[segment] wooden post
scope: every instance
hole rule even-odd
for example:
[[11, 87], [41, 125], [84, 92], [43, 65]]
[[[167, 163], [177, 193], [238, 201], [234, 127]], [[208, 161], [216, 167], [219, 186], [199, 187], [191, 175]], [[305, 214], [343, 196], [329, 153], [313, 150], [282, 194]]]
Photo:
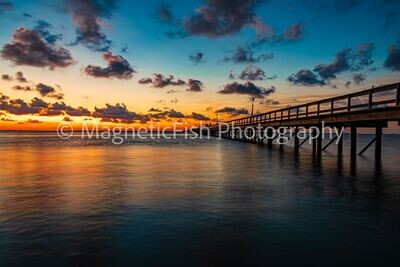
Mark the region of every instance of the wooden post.
[[371, 89], [369, 93], [369, 99], [368, 106], [370, 110], [372, 107], [373, 93], [373, 89]]
[[299, 141], [298, 134], [299, 130], [298, 132], [298, 127], [295, 128], [294, 139], [294, 150], [296, 154], [299, 152]]
[[350, 111], [351, 109], [351, 96], [348, 97], [347, 111]]
[[396, 106], [399, 106], [400, 104], [400, 83], [398, 83], [397, 86], [396, 101]]
[[357, 127], [353, 126], [351, 128], [351, 161], [354, 162], [357, 156]]
[[330, 109], [332, 115], [334, 112], [334, 101], [332, 98], [331, 103], [331, 111]]
[[267, 146], [270, 148], [272, 148], [273, 136], [272, 137], [273, 133], [273, 130], [269, 128], [268, 127], [267, 134], [268, 139], [267, 142]]
[[314, 157], [316, 153], [316, 141], [315, 137], [316, 133], [314, 129], [313, 128], [311, 133], [312, 141], [312, 153]]
[[[340, 156], [341, 157], [343, 153], [343, 140], [344, 136], [343, 135], [345, 134], [343, 134], [339, 137], [337, 138], [339, 138], [338, 142], [337, 146], [338, 144], [338, 156]], [[343, 131], [343, 126], [342, 129]]]
[[317, 156], [320, 157], [322, 153], [322, 127], [320, 124], [318, 127], [319, 132], [318, 130], [317, 143]]
[[382, 128], [383, 127], [380, 126], [376, 127], [376, 133], [375, 150], [375, 157], [378, 161], [379, 160], [381, 159], [381, 155], [382, 139]]

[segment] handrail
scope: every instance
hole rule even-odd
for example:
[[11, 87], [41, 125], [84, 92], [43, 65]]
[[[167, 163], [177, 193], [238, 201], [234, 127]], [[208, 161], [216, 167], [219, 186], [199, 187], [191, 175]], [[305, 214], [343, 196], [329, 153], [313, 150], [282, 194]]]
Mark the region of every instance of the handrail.
[[[396, 106], [400, 106], [400, 83], [391, 84], [382, 86], [353, 93], [338, 96], [299, 105], [271, 111], [250, 116], [236, 119], [225, 122], [223, 123], [231, 123], [236, 122], [236, 125], [255, 124], [253, 123], [288, 120], [294, 118], [310, 117], [310, 115], [314, 115], [318, 116], [323, 114], [324, 115], [328, 113], [333, 114], [337, 114], [337, 111], [349, 112], [355, 109], [364, 108], [372, 109], [376, 106], [396, 103], [395, 104]], [[391, 99], [373, 102], [373, 98], [374, 94], [393, 90], [396, 90], [395, 98]], [[361, 96], [368, 96], [368, 103], [358, 103], [352, 104], [352, 99]], [[341, 100], [347, 101], [346, 106], [335, 107], [335, 102]], [[310, 110], [310, 106], [316, 106], [316, 110]], [[329, 104], [329, 108], [321, 107], [321, 106]]]

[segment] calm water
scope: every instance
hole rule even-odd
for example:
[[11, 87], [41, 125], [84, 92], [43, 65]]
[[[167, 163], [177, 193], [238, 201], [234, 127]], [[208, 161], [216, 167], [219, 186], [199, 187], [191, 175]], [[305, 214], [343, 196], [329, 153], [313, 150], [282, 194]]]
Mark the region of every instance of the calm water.
[[[75, 138], [64, 142], [52, 135], [0, 133], [0, 265], [47, 266], [86, 266], [90, 264], [116, 266], [215, 266], [239, 264], [264, 266], [271, 265], [345, 265], [396, 266], [400, 260], [400, 136], [385, 136], [382, 166], [374, 164], [372, 150], [357, 159], [356, 169], [350, 170], [348, 155], [349, 148], [345, 141], [345, 158], [339, 162], [334, 147], [330, 148], [319, 163], [312, 159], [309, 145], [302, 148], [299, 158], [295, 156], [291, 147], [269, 149], [258, 145], [222, 140], [191, 141], [182, 139], [166, 141], [131, 141], [121, 146], [115, 146], [106, 141], [89, 141]], [[370, 140], [371, 136], [359, 136], [359, 149]]]

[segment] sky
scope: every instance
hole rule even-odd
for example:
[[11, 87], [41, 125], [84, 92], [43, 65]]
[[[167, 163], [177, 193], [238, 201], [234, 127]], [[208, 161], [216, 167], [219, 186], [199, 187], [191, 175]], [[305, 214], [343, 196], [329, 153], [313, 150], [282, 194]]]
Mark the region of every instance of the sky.
[[400, 0], [323, 0], [319, 1], [303, 0], [225, 0], [183, 1], [73, 0], [46, 1], [41, 0], [0, 0], [0, 130], [53, 130], [61, 121], [77, 125], [84, 122], [102, 123], [106, 125], [147, 125], [154, 123], [165, 125], [178, 121], [187, 124], [197, 124], [202, 121], [225, 120], [250, 115], [252, 99], [255, 98], [255, 112], [263, 112], [361, 90], [384, 84], [399, 82], [400, 60]]

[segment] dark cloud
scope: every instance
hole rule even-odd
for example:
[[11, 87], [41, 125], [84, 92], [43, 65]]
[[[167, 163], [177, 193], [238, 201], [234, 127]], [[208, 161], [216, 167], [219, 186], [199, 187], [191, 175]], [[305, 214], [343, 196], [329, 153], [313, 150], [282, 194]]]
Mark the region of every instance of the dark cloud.
[[157, 108], [150, 108], [148, 112], [157, 112], [158, 113], [163, 111]]
[[210, 118], [202, 114], [194, 112], [192, 112], [192, 114], [187, 117], [190, 118], [200, 121], [206, 121], [211, 120]]
[[242, 84], [235, 82], [233, 83], [227, 84], [222, 87], [224, 88], [217, 92], [223, 94], [243, 94], [251, 96], [257, 98], [264, 98], [264, 97], [269, 95], [274, 92], [275, 92], [276, 88], [272, 85], [271, 88], [266, 88], [260, 87], [250, 82], [244, 83], [246, 84]]
[[39, 92], [42, 97], [47, 97], [52, 98], [59, 99], [59, 100], [64, 98], [64, 94], [63, 94], [53, 87], [42, 83], [38, 83], [37, 85], [36, 83], [35, 89], [38, 93]]
[[83, 107], [75, 108], [67, 105], [63, 102], [59, 103], [57, 102], [52, 104], [44, 101], [36, 97], [32, 99], [30, 103], [25, 102], [24, 100], [18, 99], [11, 99], [7, 96], [0, 93], [0, 110], [6, 111], [8, 113], [16, 115], [25, 115], [32, 114], [30, 115], [49, 116], [67, 115], [72, 116], [89, 116], [91, 115], [90, 111]]
[[287, 79], [295, 85], [301, 85], [308, 86], [319, 85], [321, 86], [329, 84], [330, 80], [336, 79], [339, 74], [349, 71], [362, 71], [367, 70], [371, 71], [374, 69], [370, 66], [374, 63], [372, 56], [375, 46], [371, 43], [360, 44], [356, 49], [347, 48], [336, 53], [335, 58], [330, 64], [317, 64], [312, 71], [308, 69], [303, 69], [292, 75]]
[[69, 116], [65, 116], [63, 119], [63, 121], [68, 122], [72, 122], [73, 121]]
[[239, 46], [234, 53], [230, 56], [226, 56], [223, 61], [225, 62], [242, 63], [253, 63], [262, 62], [273, 58], [273, 54], [272, 53], [268, 54], [263, 54], [256, 56], [254, 56], [254, 51], [252, 51]]
[[315, 65], [314, 71], [319, 74], [321, 78], [325, 80], [334, 79], [336, 78], [336, 74], [340, 73], [344, 71], [349, 70], [350, 66], [350, 61], [349, 63], [351, 49], [347, 49], [337, 53], [336, 56], [335, 60], [331, 63], [327, 64], [320, 64], [316, 66]]
[[26, 79], [21, 71], [17, 71], [19, 72], [16, 72], [15, 77], [16, 80], [21, 83], [26, 83], [27, 81], [27, 79]]
[[69, 51], [57, 45], [48, 43], [41, 37], [40, 33], [34, 30], [26, 29], [20, 26], [13, 35], [11, 43], [5, 44], [3, 48], [0, 52], [3, 59], [9, 60], [18, 65], [25, 65], [37, 67], [47, 67], [52, 70], [56, 68], [61, 68], [66, 67], [74, 63], [74, 61]]
[[260, 22], [254, 24], [257, 34], [257, 39], [249, 44], [249, 47], [254, 48], [259, 47], [265, 44], [273, 45], [280, 44], [285, 44], [294, 43], [302, 39], [303, 35], [303, 30], [301, 24], [297, 23], [290, 26], [281, 33], [275, 33], [273, 28]]
[[354, 74], [352, 78], [353, 82], [358, 85], [365, 81], [366, 79], [366, 75], [362, 73], [357, 73], [359, 74]]
[[393, 71], [400, 71], [400, 46], [398, 45], [391, 45], [388, 49], [388, 54], [386, 59], [383, 66]]
[[110, 17], [116, 6], [116, 0], [67, 0], [67, 9], [71, 15], [74, 24], [76, 28], [77, 38], [74, 44], [81, 43], [90, 49], [97, 51], [107, 51], [110, 47], [112, 43], [103, 32], [101, 28], [102, 20]]
[[169, 118], [183, 118], [187, 117], [181, 112], [173, 110], [175, 109], [170, 109], [172, 110], [167, 111], [166, 114]]
[[43, 109], [47, 108], [49, 104], [48, 104], [42, 100], [37, 98], [32, 99], [30, 103], [25, 102], [24, 100], [18, 99], [11, 99], [7, 96], [0, 93], [0, 110], [5, 111], [10, 114], [18, 115], [39, 114]]
[[200, 80], [190, 79], [189, 79], [187, 83], [187, 85], [190, 87], [186, 90], [188, 91], [193, 92], [201, 92], [203, 88], [203, 84]]
[[13, 90], [22, 91], [33, 91], [33, 88], [30, 86], [26, 86], [16, 85], [12, 87]]
[[159, 73], [154, 73], [152, 78], [147, 77], [143, 78], [138, 81], [141, 84], [150, 84], [155, 88], [163, 88], [169, 86], [180, 86], [187, 85], [190, 87], [186, 90], [189, 91], [197, 92], [202, 91], [202, 89], [203, 85], [201, 81], [193, 79], [189, 79], [188, 82], [186, 82], [180, 79], [176, 79], [173, 75], [165, 76]]
[[322, 86], [326, 84], [324, 80], [320, 79], [315, 73], [308, 69], [303, 69], [301, 70], [300, 70], [296, 73], [291, 75], [288, 79], [288, 81], [295, 85], [312, 86], [317, 85]]
[[231, 115], [232, 116], [244, 115], [249, 114], [249, 111], [247, 109], [243, 108], [237, 109], [239, 108], [229, 107], [225, 107], [221, 109], [220, 109], [214, 112], [219, 113], [226, 113]]
[[9, 1], [4, 0], [0, 0], [0, 14], [1, 16], [2, 12], [10, 10], [13, 8], [13, 4]]
[[195, 64], [203, 63], [205, 61], [203, 60], [204, 54], [201, 52], [197, 52], [193, 54], [188, 57], [190, 61], [191, 61]]
[[46, 40], [47, 43], [52, 44], [53, 44], [62, 39], [63, 35], [61, 34], [53, 34], [50, 32], [50, 28], [51, 30], [53, 26], [49, 23], [46, 21], [42, 20], [38, 20], [37, 23], [37, 24], [34, 29], [35, 30], [40, 33], [43, 39]]
[[196, 8], [196, 14], [185, 19], [182, 24], [185, 31], [191, 35], [201, 35], [214, 38], [239, 32], [244, 26], [253, 24], [255, 17], [255, 8], [263, 1], [257, 0], [207, 0], [200, 7]]
[[166, 94], [172, 94], [180, 92], [180, 90], [171, 89], [167, 91], [166, 90]]
[[126, 123], [133, 123], [138, 121], [142, 122], [146, 122], [150, 120], [149, 116], [129, 111], [125, 105], [124, 103], [120, 104], [118, 103], [115, 105], [106, 104], [106, 108], [99, 108], [95, 107], [95, 110], [92, 115], [95, 118], [100, 118], [103, 122]]
[[25, 86], [17, 85], [13, 87], [12, 88], [12, 89], [22, 91], [35, 91], [39, 93], [42, 97], [45, 97], [52, 98], [60, 100], [64, 98], [64, 94], [60, 92], [60, 88], [56, 88], [52, 86], [46, 85], [42, 83], [38, 83], [38, 84], [31, 86]]
[[78, 116], [90, 116], [91, 114], [91, 112], [87, 109], [83, 107], [81, 107], [75, 108], [65, 104], [64, 102], [58, 102], [51, 104], [50, 107], [47, 112], [50, 116], [51, 114], [55, 115], [59, 115]]
[[110, 52], [108, 52], [103, 54], [103, 59], [107, 62], [108, 66], [104, 68], [99, 66], [88, 65], [83, 71], [85, 73], [90, 76], [104, 78], [131, 79], [133, 75], [136, 71], [132, 68], [128, 61], [123, 58], [122, 56], [114, 55]]
[[10, 75], [6, 74], [2, 74], [2, 80], [8, 81], [12, 81], [13, 79], [14, 78]]
[[270, 79], [274, 77], [267, 77], [265, 73], [262, 69], [258, 67], [253, 65], [248, 65], [237, 77], [237, 79], [253, 81], [257, 80], [261, 80]]
[[27, 79], [26, 79], [21, 71], [18, 71], [17, 73], [16, 71], [15, 78], [12, 76], [7, 74], [3, 74], [2, 76], [2, 80], [11, 81], [15, 80], [21, 83], [26, 83], [27, 81]]
[[156, 7], [156, 16], [161, 22], [170, 23], [174, 23], [175, 19], [173, 15], [171, 10], [171, 6], [169, 3], [162, 1], [158, 3], [158, 4]]
[[124, 44], [121, 49], [120, 51], [123, 53], [127, 54], [128, 52], [128, 45], [126, 44]]
[[280, 103], [280, 102], [275, 100], [269, 99], [264, 99], [262, 103], [262, 104], [271, 105], [279, 105]]

